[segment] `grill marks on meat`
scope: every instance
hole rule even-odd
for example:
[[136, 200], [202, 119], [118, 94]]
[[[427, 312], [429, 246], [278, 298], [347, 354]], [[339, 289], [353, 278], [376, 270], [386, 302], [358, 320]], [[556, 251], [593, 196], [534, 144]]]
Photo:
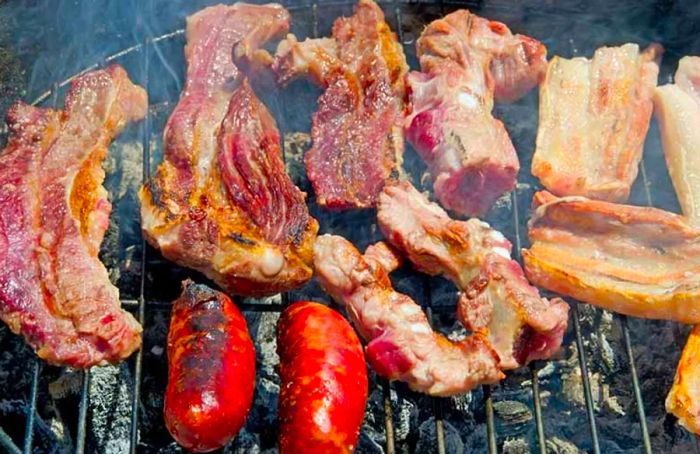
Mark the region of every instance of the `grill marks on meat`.
[[463, 215], [477, 216], [487, 211], [499, 196], [515, 188], [519, 165], [517, 154], [502, 122], [492, 116], [494, 98], [499, 101], [513, 101], [527, 93], [542, 79], [546, 66], [546, 48], [538, 41], [524, 35], [513, 35], [504, 24], [479, 17], [466, 10], [459, 10], [431, 23], [424, 31], [416, 45], [422, 72], [412, 72], [407, 79], [409, 87], [411, 112], [406, 121], [406, 136], [428, 166], [433, 179], [435, 195], [443, 206]]
[[295, 187], [285, 172], [277, 128], [270, 114], [257, 98], [233, 61], [233, 53], [248, 55], [255, 59], [258, 48], [268, 40], [288, 30], [290, 14], [279, 5], [271, 4], [260, 6], [238, 3], [232, 6], [221, 5], [205, 9], [188, 18], [186, 55], [188, 63], [188, 79], [182, 98], [169, 120], [164, 134], [165, 156], [154, 178], [142, 188], [140, 195], [143, 228], [147, 239], [169, 259], [202, 272], [232, 294], [265, 295], [296, 288], [312, 276], [312, 244], [318, 229], [318, 223], [309, 216], [303, 193]]
[[[405, 381], [414, 390], [437, 396], [446, 396], [466, 392], [481, 384], [495, 383], [504, 377], [498, 366], [498, 356], [484, 336], [478, 333], [458, 342], [452, 342], [432, 329], [424, 312], [411, 298], [394, 290], [382, 264], [395, 262], [386, 260], [375, 261], [372, 257], [362, 256], [352, 244], [339, 236], [323, 235], [318, 238], [315, 245], [315, 263], [317, 276], [322, 286], [337, 302], [345, 307], [355, 327], [368, 344], [366, 350], [367, 359], [378, 374], [391, 380]], [[381, 246], [382, 255], [390, 249]]]
[[547, 192], [540, 192], [535, 195], [534, 203], [536, 210], [529, 224], [531, 248], [523, 251], [526, 274], [532, 282], [545, 288], [615, 312], [645, 318], [674, 320], [686, 323], [700, 323], [700, 231], [693, 229], [684, 217], [653, 208], [622, 205], [576, 197], [558, 198]]
[[661, 48], [655, 45], [640, 53], [637, 44], [626, 44], [619, 47], [597, 49], [592, 59], [580, 58], [568, 59], [554, 57], [549, 64], [540, 92], [539, 122], [536, 151], [532, 162], [532, 172], [548, 190], [559, 196], [577, 195], [615, 202], [625, 202], [629, 196], [631, 186], [636, 178], [652, 111], [652, 97], [659, 69], [655, 60], [660, 58]]
[[436, 204], [432, 203], [407, 182], [387, 186], [380, 197], [378, 208], [378, 220], [380, 228], [391, 244], [406, 255], [419, 270], [431, 275], [442, 275], [453, 281], [461, 290], [458, 306], [458, 316], [466, 328], [486, 336], [500, 358], [500, 367], [505, 370], [516, 368], [536, 359], [547, 359], [559, 349], [568, 321], [568, 305], [558, 297], [550, 301], [540, 296], [538, 290], [527, 282], [518, 263], [510, 258], [511, 244], [504, 236], [477, 219], [459, 221], [450, 219], [445, 211]]
[[680, 60], [674, 83], [656, 88], [654, 95], [655, 112], [660, 126], [662, 142], [666, 160], [671, 178], [683, 212], [696, 226], [700, 225], [700, 57], [685, 57]]
[[9, 111], [7, 121], [11, 134], [7, 147], [0, 156], [0, 265], [4, 271], [0, 277], [0, 316], [15, 333], [22, 334], [41, 358], [52, 364], [82, 367], [117, 362], [129, 356], [141, 344], [141, 328], [133, 316], [120, 308], [118, 289], [111, 284], [107, 271], [98, 258], [99, 247], [108, 226], [111, 207], [102, 184], [105, 174], [101, 167], [111, 141], [129, 122], [143, 118], [147, 108], [146, 94], [140, 87], [133, 85], [122, 67], [114, 66], [107, 69], [91, 72], [77, 78], [72, 84], [62, 112], [17, 103]]
[[405, 91], [404, 82], [407, 67], [401, 46], [386, 22], [380, 8], [372, 0], [359, 0], [353, 16], [336, 19], [331, 38], [311, 39], [299, 43], [292, 34], [279, 45], [273, 66], [279, 80], [283, 83], [301, 75], [306, 75], [326, 89], [318, 101], [318, 109], [313, 116], [311, 134], [313, 143], [305, 158], [306, 169], [319, 205], [333, 209], [366, 208], [374, 206], [378, 195], [387, 179], [391, 178], [400, 167], [403, 149], [403, 136], [402, 123]]

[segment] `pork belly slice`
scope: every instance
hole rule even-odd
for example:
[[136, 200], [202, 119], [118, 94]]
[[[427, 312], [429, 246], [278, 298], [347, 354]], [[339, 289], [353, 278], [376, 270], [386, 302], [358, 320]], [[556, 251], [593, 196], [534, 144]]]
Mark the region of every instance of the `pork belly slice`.
[[662, 143], [670, 175], [683, 213], [696, 226], [700, 225], [700, 57], [685, 57], [680, 60], [675, 77], [675, 83], [655, 88], [654, 97], [655, 114], [660, 126]]
[[252, 52], [270, 38], [289, 29], [289, 13], [279, 5], [258, 6], [238, 3], [232, 6], [217, 6], [205, 9], [188, 18], [187, 39], [188, 80], [182, 98], [169, 120], [164, 134], [165, 156], [155, 175], [140, 191], [142, 224], [147, 240], [169, 259], [202, 272], [231, 294], [262, 296], [292, 289], [305, 283], [312, 276], [313, 244], [319, 225], [309, 214], [304, 195], [291, 181], [285, 171], [277, 127], [269, 112], [256, 96], [233, 62], [233, 47]]
[[284, 83], [304, 75], [325, 88], [318, 101], [318, 108], [312, 118], [312, 146], [305, 156], [307, 176], [311, 182], [319, 205], [331, 209], [370, 208], [374, 206], [385, 181], [393, 177], [400, 168], [403, 150], [404, 77], [408, 69], [401, 46], [386, 22], [382, 10], [371, 0], [360, 0], [355, 8], [353, 16], [340, 18], [335, 21], [331, 38], [311, 39], [301, 42], [291, 35], [279, 45], [273, 66], [279, 81]]
[[429, 24], [417, 42], [417, 50], [422, 72], [411, 72], [407, 79], [410, 96], [410, 113], [406, 120], [406, 137], [426, 163], [432, 176], [435, 194], [441, 205], [462, 215], [477, 216], [486, 212], [499, 197], [515, 187], [519, 165], [517, 154], [502, 122], [492, 116], [494, 98], [498, 101], [513, 101], [527, 93], [542, 79], [546, 66], [546, 48], [538, 41], [524, 35], [513, 35], [504, 24], [479, 17], [466, 10], [459, 10]]
[[453, 281], [461, 291], [458, 306], [458, 316], [466, 328], [486, 336], [500, 358], [500, 367], [504, 370], [514, 369], [537, 359], [548, 359], [559, 349], [568, 321], [568, 305], [559, 298], [548, 300], [540, 296], [538, 290], [528, 283], [519, 264], [510, 258], [511, 244], [501, 233], [490, 228], [488, 224], [477, 219], [461, 221], [451, 219], [443, 209], [431, 202], [406, 181], [398, 184], [385, 187], [378, 206], [378, 223], [386, 238], [421, 271], [433, 275], [442, 275]]
[[700, 325], [696, 325], [691, 332], [682, 353], [675, 376], [674, 382], [665, 402], [666, 411], [677, 417], [679, 424], [694, 433], [700, 434]]
[[523, 251], [526, 276], [536, 285], [615, 312], [645, 318], [674, 320], [685, 323], [700, 323], [700, 231], [693, 228], [684, 217], [653, 208], [622, 205], [575, 196], [559, 198], [547, 192], [538, 192], [534, 198], [535, 211], [529, 225], [530, 249]]
[[[448, 396], [466, 392], [481, 384], [495, 383], [504, 377], [498, 366], [498, 356], [484, 336], [478, 333], [459, 341], [453, 342], [433, 330], [420, 306], [408, 296], [395, 291], [383, 264], [390, 263], [390, 271], [399, 259], [386, 260], [389, 249], [384, 246], [364, 256], [348, 241], [339, 236], [323, 235], [316, 240], [314, 261], [318, 280], [333, 299], [344, 306], [354, 326], [367, 343], [366, 354], [369, 362], [378, 374], [388, 379], [406, 382], [413, 390], [436, 396]], [[381, 255], [385, 260], [374, 260]]]
[[614, 202], [625, 202], [629, 196], [631, 186], [636, 178], [653, 107], [652, 97], [659, 70], [658, 63], [662, 50], [660, 46], [654, 44], [641, 53], [637, 44], [626, 44], [619, 47], [604, 47], [596, 50], [592, 59], [555, 57], [550, 61], [545, 78], [540, 88], [539, 123], [535, 152], [532, 164], [532, 172], [548, 190], [559, 196], [577, 195]]
[[111, 207], [107, 192], [102, 185], [105, 175], [100, 164], [107, 155], [109, 145], [128, 123], [143, 118], [147, 108], [147, 96], [143, 89], [133, 84], [120, 66], [112, 66], [106, 69], [87, 73], [73, 80], [62, 111], [33, 107], [18, 101], [8, 112], [9, 142], [0, 156], [0, 268], [0, 316], [13, 332], [23, 335], [39, 357], [52, 364], [81, 368], [122, 361], [140, 346], [142, 328], [132, 315], [121, 309], [118, 289], [110, 282], [108, 272], [98, 258], [99, 249], [109, 222]]

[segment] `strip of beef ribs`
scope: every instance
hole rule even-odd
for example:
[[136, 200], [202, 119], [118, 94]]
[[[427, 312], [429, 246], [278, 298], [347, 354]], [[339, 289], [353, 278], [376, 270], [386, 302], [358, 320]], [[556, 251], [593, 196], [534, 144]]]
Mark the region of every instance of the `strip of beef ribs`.
[[445, 211], [416, 190], [409, 182], [386, 186], [378, 204], [378, 220], [380, 228], [391, 244], [404, 253], [419, 270], [432, 275], [443, 275], [453, 281], [461, 290], [458, 306], [458, 316], [466, 328], [485, 335], [500, 357], [500, 367], [505, 370], [516, 368], [536, 359], [547, 359], [559, 349], [568, 321], [568, 305], [559, 298], [548, 300], [540, 296], [538, 290], [528, 283], [519, 264], [510, 258], [511, 244], [502, 234], [477, 219], [462, 221], [450, 219]]
[[515, 188], [519, 166], [517, 154], [502, 122], [492, 116], [493, 101], [513, 101], [524, 95], [540, 82], [546, 68], [546, 48], [538, 41], [524, 35], [513, 35], [504, 24], [479, 17], [466, 10], [459, 10], [429, 24], [416, 43], [422, 72], [411, 72], [408, 77], [411, 113], [406, 120], [406, 137], [429, 167], [433, 181], [435, 196], [444, 207], [463, 215], [478, 216], [487, 211], [499, 196]]
[[666, 161], [673, 184], [684, 215], [688, 217], [696, 226], [700, 226], [700, 57], [685, 57], [680, 60], [675, 76], [675, 83], [657, 87], [654, 94], [655, 113], [661, 132], [661, 137]]
[[273, 118], [254, 93], [233, 61], [233, 52], [253, 53], [266, 41], [288, 30], [290, 16], [282, 6], [272, 4], [260, 6], [238, 3], [232, 6], [221, 5], [207, 8], [188, 18], [186, 55], [188, 63], [187, 81], [184, 93], [169, 120], [164, 134], [165, 156], [155, 175], [140, 191], [142, 224], [147, 239], [169, 259], [202, 272], [230, 293], [246, 295], [267, 295], [294, 288], [306, 282], [312, 275], [313, 243], [319, 225], [309, 214], [304, 195], [291, 181], [285, 171], [280, 145], [280, 137]]
[[318, 238], [315, 245], [315, 265], [318, 279], [323, 287], [337, 302], [345, 307], [353, 324], [360, 334], [368, 343], [366, 350], [367, 359], [378, 374], [391, 380], [404, 381], [414, 390], [437, 396], [445, 396], [463, 393], [481, 384], [495, 383], [504, 377], [498, 366], [498, 356], [484, 336], [478, 333], [457, 342], [451, 341], [432, 329], [424, 312], [409, 296], [399, 293], [393, 289], [388, 272], [398, 265], [398, 258], [390, 258], [391, 252], [386, 246], [376, 247], [363, 256], [351, 243], [339, 236], [323, 235]]
[[391, 178], [399, 169], [403, 153], [404, 77], [408, 70], [401, 46], [386, 22], [381, 9], [371, 0], [360, 0], [355, 9], [354, 16], [338, 18], [333, 25], [332, 38], [310, 39], [299, 43], [292, 34], [279, 45], [275, 59], [274, 68], [280, 82], [286, 82], [301, 75], [306, 75], [326, 89], [318, 101], [318, 109], [312, 117], [312, 146], [305, 156], [306, 170], [316, 195], [316, 202], [323, 207], [340, 209], [373, 207], [386, 180]]
[[617, 47], [604, 47], [596, 50], [592, 59], [554, 57], [550, 62], [540, 90], [539, 119], [536, 150], [532, 161], [532, 172], [548, 190], [559, 196], [580, 196], [616, 202], [625, 202], [629, 196], [631, 186], [636, 178], [653, 107], [652, 97], [659, 69], [656, 59], [660, 58], [661, 48], [654, 44], [641, 53], [637, 44], [627, 44]]
[[101, 167], [111, 142], [129, 122], [144, 118], [147, 107], [146, 91], [132, 83], [121, 67], [113, 66], [106, 69], [87, 73], [74, 80], [66, 99], [64, 111], [38, 108], [19, 102], [10, 109], [7, 116], [10, 137], [7, 146], [0, 156], [0, 268], [0, 317], [14, 333], [22, 334], [41, 358], [52, 364], [82, 367], [118, 362], [128, 356], [141, 345], [141, 327], [131, 314], [121, 309], [118, 289], [110, 282], [107, 270], [97, 257], [109, 220], [111, 205], [102, 184], [105, 174]]
[[535, 211], [529, 225], [530, 248], [523, 251], [526, 274], [531, 281], [539, 286], [615, 312], [643, 318], [675, 320], [685, 323], [700, 323], [700, 230], [693, 228], [685, 217], [654, 208], [624, 205], [592, 200], [577, 196], [559, 198], [547, 192], [537, 192], [533, 201]]

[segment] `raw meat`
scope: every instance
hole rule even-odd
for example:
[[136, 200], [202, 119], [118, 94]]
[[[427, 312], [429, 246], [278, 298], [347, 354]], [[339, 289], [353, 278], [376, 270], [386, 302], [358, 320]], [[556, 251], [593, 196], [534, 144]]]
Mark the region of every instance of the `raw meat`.
[[529, 225], [530, 250], [523, 250], [526, 275], [534, 284], [548, 289], [615, 312], [645, 318], [674, 320], [686, 323], [700, 323], [700, 231], [692, 228], [684, 217], [653, 208], [621, 205], [574, 196], [558, 198], [547, 192], [540, 192], [535, 195], [535, 211]]
[[680, 359], [673, 385], [665, 401], [666, 411], [677, 417], [679, 424], [694, 433], [700, 434], [700, 325], [696, 325], [691, 332]]
[[10, 109], [7, 118], [10, 136], [7, 146], [0, 156], [0, 268], [0, 316], [15, 333], [22, 334], [39, 356], [51, 364], [84, 367], [122, 361], [141, 345], [141, 327], [131, 314], [121, 309], [118, 289], [110, 282], [108, 272], [98, 258], [99, 249], [109, 222], [111, 207], [106, 190], [102, 186], [105, 174], [101, 166], [111, 142], [129, 122], [144, 118], [147, 107], [146, 91], [132, 83], [121, 66], [112, 66], [106, 69], [90, 72], [75, 79], [67, 95], [64, 111], [38, 108], [19, 102]]
[[292, 34], [278, 46], [274, 67], [280, 82], [286, 82], [301, 75], [307, 75], [326, 89], [318, 101], [318, 109], [313, 116], [311, 134], [313, 142], [305, 157], [307, 175], [313, 186], [317, 204], [334, 209], [365, 208], [374, 206], [385, 181], [395, 176], [400, 167], [403, 150], [404, 77], [407, 67], [401, 46], [385, 21], [382, 11], [372, 0], [359, 0], [353, 16], [339, 18], [334, 22], [332, 38], [310, 39], [299, 43]]
[[653, 107], [652, 97], [659, 69], [656, 61], [662, 53], [660, 46], [653, 45], [640, 53], [637, 44], [626, 44], [619, 47], [604, 47], [597, 50], [591, 60], [581, 57], [570, 59], [555, 57], [550, 61], [545, 79], [540, 88], [539, 122], [536, 149], [532, 164], [532, 172], [548, 190], [559, 196], [579, 195], [607, 201], [624, 202], [629, 196], [631, 186], [636, 178]]
[[383, 261], [377, 262], [362, 255], [351, 243], [339, 236], [323, 235], [318, 238], [315, 247], [315, 262], [317, 277], [324, 288], [337, 302], [345, 307], [356, 329], [367, 342], [366, 355], [369, 362], [378, 374], [391, 380], [404, 381], [414, 390], [437, 396], [447, 396], [466, 392], [481, 384], [494, 383], [504, 377], [498, 366], [498, 354], [490, 347], [487, 338], [479, 333], [457, 342], [451, 341], [432, 329], [424, 312], [409, 296], [397, 292], [393, 289], [386, 270], [382, 266]]
[[538, 41], [524, 35], [513, 35], [504, 24], [479, 17], [466, 10], [458, 10], [429, 24], [416, 44], [422, 72], [412, 72], [407, 79], [409, 87], [411, 112], [406, 121], [406, 137], [427, 164], [432, 177], [435, 195], [443, 206], [462, 215], [477, 216], [487, 211], [499, 196], [515, 188], [519, 165], [517, 154], [502, 122], [492, 116], [494, 98], [498, 101], [513, 101], [527, 93], [542, 79], [546, 66], [546, 48]]
[[186, 56], [188, 61], [188, 79], [182, 98], [169, 120], [164, 135], [165, 157], [156, 174], [140, 191], [142, 223], [146, 238], [169, 259], [202, 272], [230, 293], [245, 295], [265, 295], [296, 288], [312, 276], [312, 245], [319, 225], [308, 213], [304, 193], [294, 186], [285, 171], [280, 145], [280, 137], [273, 118], [256, 96], [233, 62], [233, 48], [251, 53], [266, 41], [288, 29], [290, 14], [281, 6], [272, 4], [260, 6], [238, 3], [232, 6], [221, 5], [204, 9], [188, 19]]
[[659, 123], [663, 147], [670, 175], [684, 215], [695, 225], [700, 225], [700, 57], [685, 57], [680, 60], [674, 83], [656, 88], [654, 95], [655, 113]]
[[454, 282], [462, 291], [459, 298], [458, 315], [463, 324], [472, 331], [483, 333], [500, 356], [500, 367], [504, 370], [513, 369], [536, 359], [547, 359], [559, 349], [568, 321], [568, 305], [559, 298], [548, 300], [539, 296], [538, 290], [527, 282], [518, 263], [510, 258], [511, 244], [502, 234], [477, 219], [459, 221], [450, 219], [445, 211], [430, 201], [407, 182], [385, 187], [378, 206], [378, 220], [380, 228], [389, 241], [409, 258], [419, 270], [432, 275], [443, 275]]

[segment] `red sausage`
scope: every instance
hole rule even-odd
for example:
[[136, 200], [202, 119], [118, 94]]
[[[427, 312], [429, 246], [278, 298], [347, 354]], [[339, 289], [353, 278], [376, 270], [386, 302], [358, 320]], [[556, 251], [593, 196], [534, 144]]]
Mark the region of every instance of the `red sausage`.
[[288, 307], [281, 316], [278, 327], [278, 352], [280, 359], [281, 388], [279, 409], [281, 454], [314, 453], [351, 453], [356, 445], [366, 405], [368, 384], [365, 360], [360, 341], [350, 325], [339, 313], [321, 304], [310, 302], [297, 302]]
[[222, 447], [236, 435], [243, 425], [252, 404], [255, 380], [255, 352], [253, 343], [249, 335], [245, 319], [229, 297], [204, 285], [198, 285], [188, 280], [183, 283], [183, 293], [173, 304], [167, 348], [169, 370], [168, 383], [165, 395], [164, 412], [166, 426], [173, 437], [180, 445], [191, 451], [206, 452]]

